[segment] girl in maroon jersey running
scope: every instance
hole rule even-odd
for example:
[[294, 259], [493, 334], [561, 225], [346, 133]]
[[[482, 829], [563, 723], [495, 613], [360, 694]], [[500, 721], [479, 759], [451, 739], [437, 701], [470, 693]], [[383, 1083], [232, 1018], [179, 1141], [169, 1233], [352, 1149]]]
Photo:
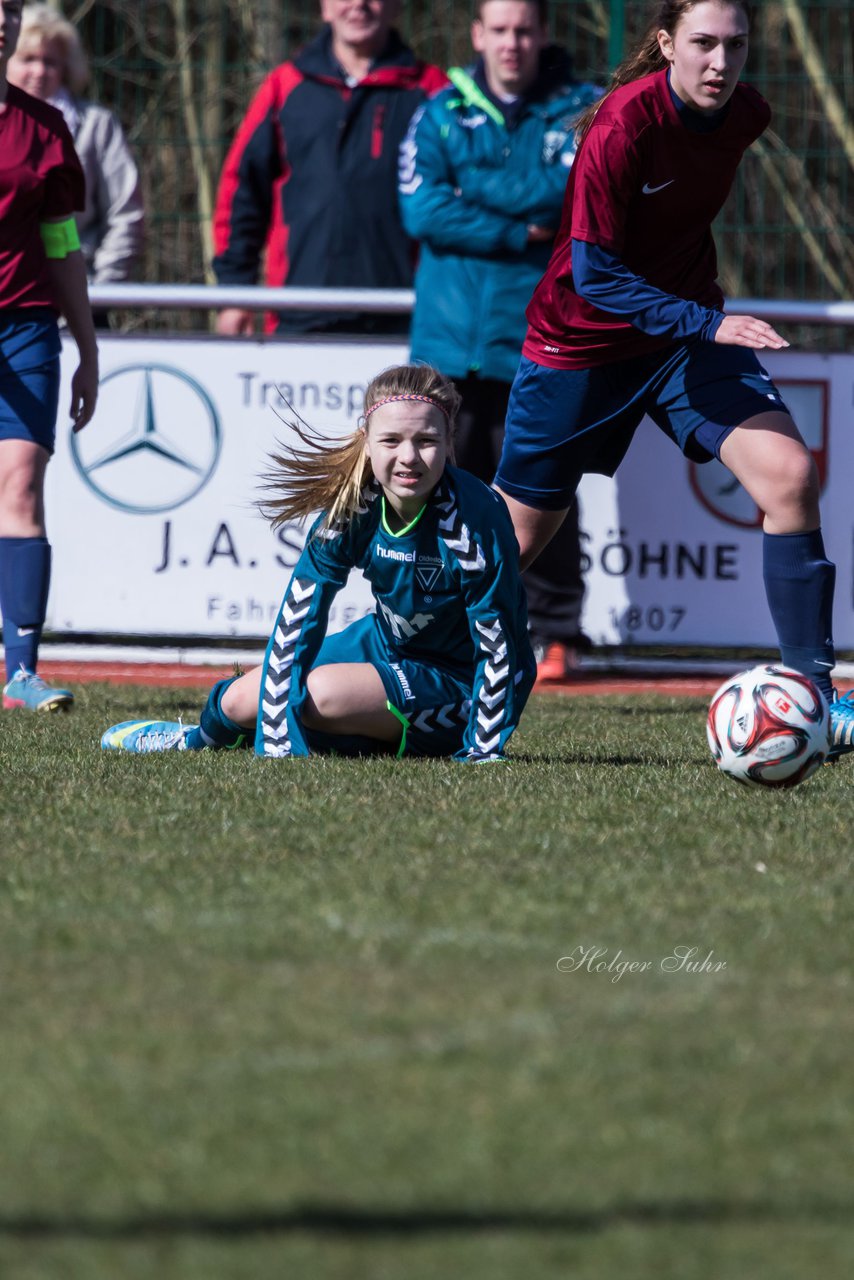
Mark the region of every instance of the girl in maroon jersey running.
[[832, 614], [835, 567], [827, 558], [821, 534], [817, 469], [777, 389], [754, 352], [789, 345], [772, 326], [755, 317], [724, 315], [711, 227], [730, 190], [742, 154], [770, 123], [770, 108], [755, 90], [738, 82], [748, 53], [751, 13], [746, 0], [664, 0], [640, 45], [617, 71], [609, 92], [580, 119], [581, 142], [568, 179], [562, 221], [551, 260], [527, 310], [529, 327], [509, 404], [504, 449], [495, 482], [508, 503], [526, 567], [558, 530], [584, 472], [614, 473], [645, 413], [695, 461], [722, 460], [764, 513], [763, 568], [766, 591], [784, 662], [813, 678], [830, 703], [835, 756], [854, 747], [854, 698], [837, 698], [830, 679], [834, 661]]

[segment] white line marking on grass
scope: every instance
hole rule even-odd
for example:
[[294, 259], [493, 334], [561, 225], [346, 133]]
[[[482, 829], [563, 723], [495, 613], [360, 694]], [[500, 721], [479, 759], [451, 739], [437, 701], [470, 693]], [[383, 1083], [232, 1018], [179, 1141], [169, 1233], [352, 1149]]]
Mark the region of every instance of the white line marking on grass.
[[[496, 1019], [478, 1024], [467, 1022], [464, 1026], [448, 1031], [419, 1030], [410, 1038], [374, 1037], [350, 1042], [326, 1049], [283, 1050], [268, 1054], [252, 1052], [251, 1072], [261, 1074], [284, 1070], [297, 1072], [336, 1068], [374, 1062], [406, 1061], [415, 1058], [438, 1058], [499, 1043], [503, 1045], [510, 1039], [547, 1041], [554, 1040], [560, 1032], [554, 1015], [530, 1012], [520, 1012], [503, 1019]], [[235, 1069], [244, 1070], [243, 1058], [221, 1060], [209, 1063], [213, 1074], [224, 1075]]]
[[488, 946], [497, 949], [538, 950], [543, 948], [542, 934], [528, 936], [474, 928], [460, 929], [448, 926], [420, 930], [404, 922], [367, 923], [353, 920], [347, 920], [334, 911], [328, 911], [321, 914], [321, 921], [334, 932], [343, 934], [355, 941], [376, 941], [408, 940], [412, 946], [420, 950], [432, 947], [454, 946], [472, 948]]

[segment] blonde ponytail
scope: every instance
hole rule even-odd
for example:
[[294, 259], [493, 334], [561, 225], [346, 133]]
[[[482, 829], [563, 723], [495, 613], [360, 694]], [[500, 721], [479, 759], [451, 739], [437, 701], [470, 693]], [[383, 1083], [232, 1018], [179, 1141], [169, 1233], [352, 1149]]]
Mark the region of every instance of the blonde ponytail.
[[263, 498], [258, 505], [274, 529], [288, 522], [302, 520], [319, 511], [325, 512], [327, 526], [351, 518], [360, 504], [359, 496], [373, 475], [364, 447], [365, 437], [361, 427], [342, 442], [332, 442], [303, 422], [291, 421], [289, 426], [301, 445], [284, 445], [269, 458], [273, 468], [262, 476], [262, 488], [274, 496]]

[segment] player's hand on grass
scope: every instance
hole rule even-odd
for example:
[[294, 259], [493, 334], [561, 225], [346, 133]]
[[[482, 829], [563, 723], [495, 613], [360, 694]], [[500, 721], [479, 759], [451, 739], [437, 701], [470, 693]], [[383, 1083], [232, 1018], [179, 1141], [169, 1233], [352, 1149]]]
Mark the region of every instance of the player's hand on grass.
[[756, 349], [769, 349], [776, 350], [785, 348], [790, 345], [770, 324], [757, 318], [749, 316], [732, 316], [726, 315], [716, 332], [713, 340], [720, 344], [736, 345]]

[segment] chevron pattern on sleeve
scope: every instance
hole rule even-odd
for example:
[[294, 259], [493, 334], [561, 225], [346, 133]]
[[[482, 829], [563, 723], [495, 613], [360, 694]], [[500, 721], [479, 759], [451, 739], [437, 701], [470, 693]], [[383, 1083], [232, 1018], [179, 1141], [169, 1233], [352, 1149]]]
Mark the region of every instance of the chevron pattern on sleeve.
[[318, 584], [315, 580], [294, 578], [289, 585], [274, 631], [262, 689], [261, 708], [263, 755], [270, 757], [286, 757], [292, 754], [288, 728], [287, 713], [296, 645]]
[[475, 622], [481, 650], [487, 655], [482, 682], [476, 693], [476, 724], [474, 736], [477, 752], [486, 755], [496, 754], [500, 747], [502, 726], [504, 722], [510, 681], [510, 664], [506, 639], [499, 618], [489, 623]]
[[471, 705], [471, 700], [467, 699], [461, 702], [451, 703], [438, 707], [424, 709], [416, 716], [410, 720], [410, 724], [415, 728], [424, 733], [434, 733], [438, 728], [455, 729], [460, 723], [467, 724]]
[[438, 523], [439, 535], [450, 549], [455, 553], [462, 568], [468, 572], [481, 572], [486, 566], [486, 560], [482, 549], [461, 517], [453, 494], [449, 494], [437, 504], [440, 515]]

